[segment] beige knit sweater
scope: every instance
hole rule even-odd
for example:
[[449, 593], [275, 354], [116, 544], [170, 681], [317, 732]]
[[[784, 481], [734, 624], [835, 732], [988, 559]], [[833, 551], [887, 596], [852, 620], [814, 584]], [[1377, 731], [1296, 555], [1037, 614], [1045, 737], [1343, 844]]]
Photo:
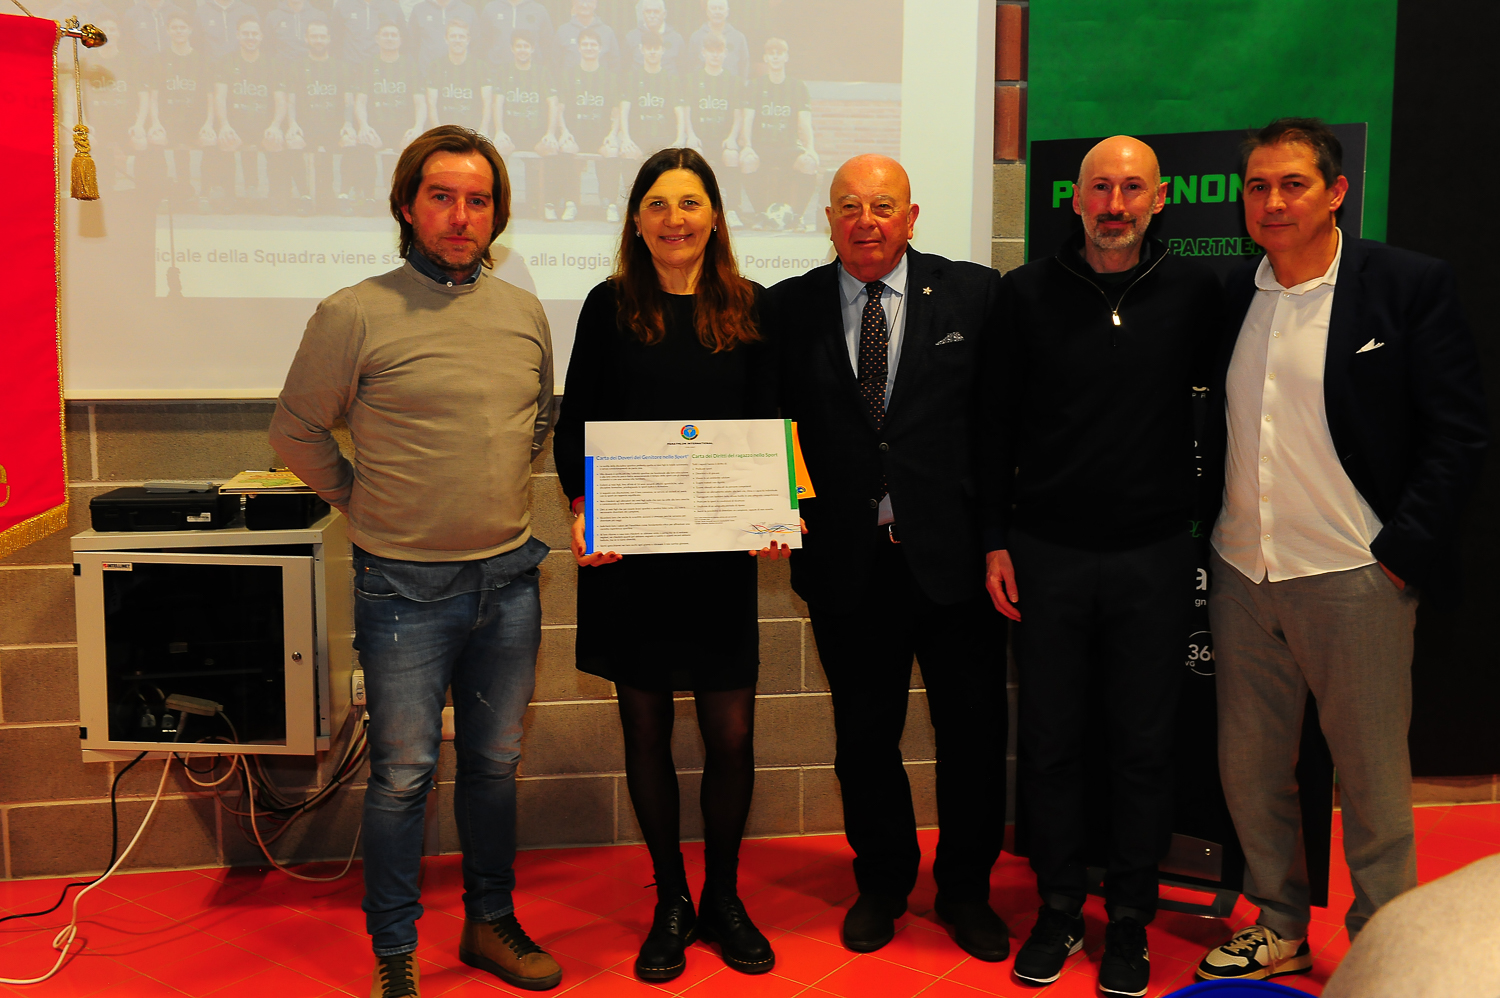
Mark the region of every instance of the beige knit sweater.
[[[485, 273], [473, 284], [446, 286], [421, 275], [408, 264], [324, 299], [310, 320], [280, 396], [270, 431], [270, 444], [287, 466], [334, 506], [347, 509], [350, 540], [376, 556], [421, 562], [477, 560], [517, 548], [529, 538], [530, 463], [541, 449], [553, 422], [553, 357], [549, 326], [536, 297]], [[348, 423], [355, 449], [353, 465], [343, 457], [329, 430], [341, 416]]]

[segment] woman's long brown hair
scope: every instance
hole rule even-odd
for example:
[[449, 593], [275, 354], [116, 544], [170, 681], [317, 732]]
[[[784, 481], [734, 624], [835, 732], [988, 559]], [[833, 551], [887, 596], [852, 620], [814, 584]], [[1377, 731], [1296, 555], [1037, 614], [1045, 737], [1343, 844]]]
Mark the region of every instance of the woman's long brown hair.
[[662, 174], [675, 169], [689, 170], [699, 178], [712, 204], [716, 230], [709, 233], [702, 270], [696, 289], [695, 328], [700, 343], [717, 353], [759, 339], [754, 312], [753, 285], [740, 275], [731, 247], [719, 186], [710, 166], [698, 151], [686, 148], [667, 148], [656, 153], [644, 162], [632, 187], [615, 272], [611, 277], [616, 289], [619, 325], [648, 345], [660, 342], [665, 336], [663, 306], [664, 296], [651, 254], [635, 223], [644, 197]]

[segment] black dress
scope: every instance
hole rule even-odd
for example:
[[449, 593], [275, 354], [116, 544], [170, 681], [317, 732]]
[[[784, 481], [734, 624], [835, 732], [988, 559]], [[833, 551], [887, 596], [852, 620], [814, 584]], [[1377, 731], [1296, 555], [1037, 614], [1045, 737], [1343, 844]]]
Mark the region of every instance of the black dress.
[[[576, 665], [581, 670], [636, 689], [655, 691], [740, 689], [755, 686], [758, 677], [757, 560], [744, 552], [630, 555], [613, 564], [578, 569]], [[694, 296], [666, 295], [664, 340], [649, 346], [618, 326], [614, 287], [606, 281], [591, 291], [580, 312], [553, 449], [561, 485], [570, 502], [584, 494], [584, 424], [591, 421], [748, 419], [776, 417], [775, 367], [768, 339], [716, 353], [700, 344], [694, 328]], [[760, 314], [764, 288], [755, 285], [756, 309]]]

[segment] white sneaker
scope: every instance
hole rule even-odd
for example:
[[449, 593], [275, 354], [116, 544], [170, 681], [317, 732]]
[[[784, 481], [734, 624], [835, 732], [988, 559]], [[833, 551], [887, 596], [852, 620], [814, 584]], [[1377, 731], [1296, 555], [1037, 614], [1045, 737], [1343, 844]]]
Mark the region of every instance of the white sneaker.
[[606, 221], [612, 223], [618, 223], [621, 217], [618, 207], [612, 203], [607, 206], [606, 213]]
[[570, 200], [565, 202], [561, 217], [561, 221], [571, 221], [577, 218], [578, 210], [578, 206]]
[[727, 225], [732, 229], [742, 228], [743, 224], [736, 210], [730, 209], [725, 213]]
[[1197, 968], [1197, 976], [1203, 980], [1262, 979], [1289, 974], [1308, 972], [1312, 966], [1312, 957], [1306, 939], [1286, 939], [1267, 927], [1256, 924], [1239, 931], [1228, 942], [1208, 952]]

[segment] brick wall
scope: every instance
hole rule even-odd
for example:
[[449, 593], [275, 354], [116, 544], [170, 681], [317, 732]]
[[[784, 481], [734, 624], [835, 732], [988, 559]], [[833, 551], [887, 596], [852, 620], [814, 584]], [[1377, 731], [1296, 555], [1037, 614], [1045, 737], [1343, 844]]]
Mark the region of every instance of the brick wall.
[[[119, 764], [79, 761], [77, 660], [69, 535], [87, 527], [87, 500], [111, 488], [152, 478], [219, 478], [275, 460], [265, 440], [272, 409], [270, 403], [99, 403], [69, 403], [67, 413], [72, 519], [69, 529], [0, 560], [0, 820], [5, 877], [71, 874], [103, 869], [109, 853], [109, 785]], [[536, 698], [528, 714], [520, 775], [520, 837], [524, 846], [639, 841], [623, 775], [623, 748], [611, 686], [573, 668], [576, 569], [567, 550], [567, 513], [548, 452], [533, 467], [533, 522], [538, 536], [555, 548], [542, 567], [543, 634]], [[831, 704], [802, 602], [790, 591], [784, 562], [761, 565], [760, 591], [761, 677], [757, 707], [757, 783], [748, 834], [777, 835], [837, 831], [843, 823], [834, 770]], [[129, 864], [134, 868], [256, 864], [260, 854], [178, 770], [151, 828]], [[295, 860], [346, 856], [359, 821], [363, 774], [329, 804], [301, 821], [273, 848], [278, 858]], [[903, 748], [921, 823], [934, 824], [933, 739], [917, 674]], [[702, 835], [696, 799], [703, 752], [689, 698], [679, 699], [675, 743], [683, 790], [683, 835]], [[160, 779], [160, 763], [141, 763], [121, 782], [121, 826], [127, 837], [138, 823]], [[451, 745], [443, 746], [429, 848], [446, 852], [458, 849], [449, 798], [454, 775]], [[288, 790], [309, 787], [319, 779], [313, 759], [266, 759], [269, 774]]]
[[901, 122], [901, 106], [899, 102], [855, 100], [851, 101], [813, 99], [814, 140], [823, 166], [831, 170], [851, 157], [863, 153], [878, 153], [897, 158], [900, 154]]

